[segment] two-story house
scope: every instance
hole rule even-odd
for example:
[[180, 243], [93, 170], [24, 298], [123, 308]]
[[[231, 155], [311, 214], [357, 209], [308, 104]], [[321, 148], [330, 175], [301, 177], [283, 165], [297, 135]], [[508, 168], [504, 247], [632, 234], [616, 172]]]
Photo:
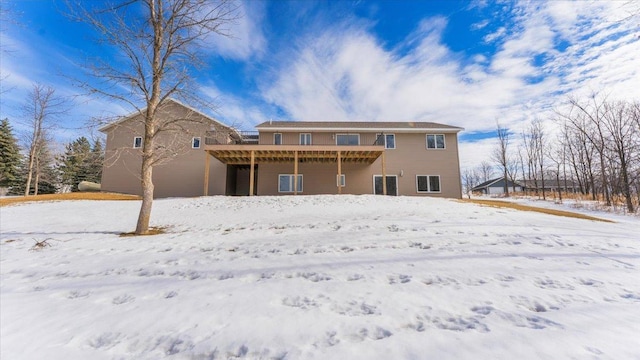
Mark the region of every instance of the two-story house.
[[[273, 121], [257, 125], [257, 132], [240, 132], [172, 99], [162, 109], [162, 121], [182, 123], [179, 127], [157, 138], [155, 146], [159, 149], [172, 148], [174, 153], [154, 166], [155, 197], [225, 195], [367, 194], [406, 195], [460, 198], [462, 193], [459, 166], [457, 134], [462, 128], [428, 122], [315, 122]], [[143, 125], [141, 113], [136, 113], [101, 129], [107, 136], [105, 162], [103, 170], [102, 189], [106, 191], [140, 194], [141, 188], [139, 179]]]

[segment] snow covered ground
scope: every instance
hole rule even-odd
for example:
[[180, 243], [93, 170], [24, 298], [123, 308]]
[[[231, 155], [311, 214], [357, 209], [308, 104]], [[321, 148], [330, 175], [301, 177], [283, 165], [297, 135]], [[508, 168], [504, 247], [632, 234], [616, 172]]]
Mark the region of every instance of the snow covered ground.
[[[634, 216], [620, 217], [616, 224], [481, 206], [449, 200], [409, 197], [353, 196], [292, 196], [288, 197], [218, 197], [156, 200], [151, 224], [168, 227], [166, 234], [144, 237], [118, 237], [134, 228], [139, 201], [74, 201], [26, 204], [0, 208], [0, 359], [16, 359], [340, 359], [640, 359], [640, 220]], [[30, 250], [37, 240], [51, 244], [38, 250]]]

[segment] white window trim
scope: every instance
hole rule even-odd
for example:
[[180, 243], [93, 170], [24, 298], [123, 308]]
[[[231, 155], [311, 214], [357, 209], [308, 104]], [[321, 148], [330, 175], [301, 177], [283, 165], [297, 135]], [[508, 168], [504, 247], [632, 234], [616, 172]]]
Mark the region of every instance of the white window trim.
[[[395, 134], [383, 134], [384, 138], [384, 141], [385, 149], [396, 149], [396, 139]], [[387, 144], [387, 136], [389, 135], [393, 136], [394, 141], [393, 142], [394, 147], [388, 147]]]
[[336, 174], [336, 186], [339, 187], [345, 187], [346, 185], [346, 175], [344, 174]]
[[[138, 149], [143, 147], [143, 143], [142, 138], [143, 137], [138, 136], [134, 137], [133, 143], [133, 147], [134, 149]], [[137, 139], [140, 139], [140, 146], [136, 146]]]
[[[276, 145], [282, 145], [283, 141], [283, 138], [282, 133], [274, 133], [273, 136], [273, 144]], [[276, 141], [276, 136], [279, 135], [280, 135], [280, 144], [277, 144]]]
[[[201, 137], [193, 137], [192, 140], [192, 149], [200, 149], [201, 147]], [[198, 145], [199, 146], [195, 147], [195, 142], [196, 138], [198, 141]]]
[[[310, 133], [300, 133], [299, 138], [299, 144], [302, 145], [311, 145], [312, 143], [312, 134]], [[309, 142], [307, 144], [303, 144], [303, 137], [305, 137], [305, 135], [308, 135], [309, 139]]]
[[[441, 179], [440, 175], [416, 175], [416, 192], [419, 193], [441, 193], [442, 191], [442, 186]], [[431, 191], [430, 187], [431, 187], [430, 181], [429, 177], [437, 177], [440, 186], [440, 190], [438, 191]], [[419, 190], [418, 183], [418, 177], [427, 177], [427, 186], [428, 190], [427, 191], [423, 191]]]
[[[281, 193], [294, 193], [294, 189], [293, 186], [291, 186], [291, 190], [289, 191], [281, 191], [280, 188], [280, 180], [281, 176], [288, 176], [291, 178], [290, 179], [295, 177], [294, 174], [278, 174], [278, 192]], [[296, 190], [299, 193], [303, 192], [303, 188], [304, 184], [303, 174], [298, 174], [298, 177], [302, 178], [301, 179], [301, 188]], [[294, 184], [289, 183], [292, 185]]]
[[[387, 178], [393, 177], [396, 178], [396, 194], [394, 195], [398, 196], [399, 194], [399, 187], [398, 176], [396, 175], [386, 175]], [[376, 177], [378, 177], [382, 178], [382, 175], [380, 174], [374, 174], [373, 177], [373, 190], [372, 192], [375, 196], [375, 181]], [[387, 195], [389, 195], [388, 193]]]
[[[446, 136], [443, 134], [426, 134], [425, 139], [425, 144], [427, 149], [430, 150], [446, 150]], [[435, 146], [437, 147], [431, 148], [429, 147], [428, 140], [428, 136], [430, 136], [430, 135], [434, 136]], [[437, 136], [442, 136], [443, 140], [443, 143], [444, 147], [442, 148], [438, 148], [437, 145], [437, 140], [435, 137]]]
[[[360, 144], [360, 135], [359, 133], [353, 134], [355, 133], [336, 133], [335, 136], [336, 145], [339, 145], [338, 143], [338, 136], [353, 136], [353, 135], [357, 136], [358, 140], [358, 147]], [[352, 145], [340, 145], [341, 146], [354, 146]]]

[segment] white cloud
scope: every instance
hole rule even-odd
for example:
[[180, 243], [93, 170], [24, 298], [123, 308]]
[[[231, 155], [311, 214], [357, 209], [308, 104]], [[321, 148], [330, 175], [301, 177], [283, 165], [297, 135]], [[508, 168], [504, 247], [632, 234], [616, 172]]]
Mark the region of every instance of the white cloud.
[[[293, 120], [433, 121], [465, 127], [470, 132], [494, 131], [496, 120], [519, 133], [532, 118], [550, 118], [553, 107], [564, 101], [566, 94], [579, 93], [585, 89], [605, 90], [624, 98], [637, 95], [637, 85], [640, 81], [637, 65], [640, 61], [640, 43], [634, 33], [624, 34], [629, 25], [608, 22], [600, 16], [611, 17], [613, 5], [608, 2], [570, 3], [553, 1], [546, 3], [519, 3], [510, 10], [512, 23], [484, 37], [496, 43], [498, 51], [491, 56], [470, 54], [471, 64], [449, 49], [440, 39], [447, 21], [440, 17], [422, 20], [417, 30], [406, 38], [405, 42], [390, 50], [365, 26], [340, 26], [306, 36], [286, 55], [291, 59], [280, 67], [274, 80], [263, 85], [265, 99], [283, 109]], [[461, 158], [464, 165], [487, 159], [492, 138], [479, 142], [461, 144]], [[561, 41], [569, 44], [566, 49], [557, 47]]]
[[270, 109], [259, 107], [247, 99], [241, 98], [222, 92], [213, 84], [201, 87], [200, 91], [206, 97], [210, 99], [213, 103], [217, 105], [217, 109], [212, 109], [214, 118], [224, 123], [242, 130], [252, 131], [255, 126], [263, 122], [273, 119], [273, 116], [269, 116]]
[[240, 16], [233, 24], [229, 24], [228, 29], [229, 36], [223, 36], [216, 34], [212, 34], [206, 41], [218, 55], [232, 59], [243, 60], [247, 60], [254, 56], [261, 56], [265, 50], [266, 44], [266, 40], [262, 29], [262, 25], [265, 9], [265, 3], [254, 1], [244, 1], [238, 3]]

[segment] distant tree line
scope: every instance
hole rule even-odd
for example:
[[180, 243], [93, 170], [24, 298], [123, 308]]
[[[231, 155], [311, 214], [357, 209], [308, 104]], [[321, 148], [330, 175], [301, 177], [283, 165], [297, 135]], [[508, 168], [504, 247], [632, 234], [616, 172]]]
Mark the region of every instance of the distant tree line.
[[84, 136], [66, 144], [64, 153], [56, 154], [50, 134], [54, 126], [56, 117], [64, 113], [64, 100], [55, 96], [55, 92], [52, 88], [35, 84], [28, 96], [23, 109], [23, 117], [20, 122], [26, 128], [22, 137], [22, 142], [18, 140], [8, 119], [0, 120], [0, 193], [12, 195], [33, 195], [72, 191], [78, 191], [77, 184], [82, 181], [100, 182], [104, 157], [102, 142], [98, 139], [91, 142]]
[[[20, 146], [8, 119], [2, 119], [0, 123], [0, 191], [9, 195], [26, 195], [48, 194], [60, 192], [78, 191], [77, 185], [82, 181], [100, 182], [104, 155], [102, 142], [98, 140], [91, 142], [83, 136], [67, 144], [64, 152], [54, 156], [51, 142], [43, 141], [34, 157], [33, 173], [30, 181], [28, 176], [30, 159], [28, 149], [24, 146]], [[26, 191], [28, 185], [30, 191]]]
[[[554, 195], [562, 201], [562, 192], [576, 191], [594, 200], [602, 201], [607, 207], [622, 203], [628, 212], [635, 212], [640, 206], [640, 102], [611, 100], [595, 94], [586, 99], [569, 98], [567, 106], [555, 111], [554, 124], [562, 130], [555, 136], [548, 135], [541, 119], [533, 119], [523, 132], [517, 135], [497, 124], [497, 143], [492, 154], [493, 163], [485, 161], [476, 168], [463, 171], [462, 178], [464, 187], [468, 191], [475, 186], [492, 178], [496, 167], [500, 170], [501, 175], [513, 182], [526, 179], [529, 191], [546, 199], [548, 188], [542, 184], [554, 183]], [[505, 196], [509, 196], [509, 191], [515, 191], [515, 184], [512, 189], [504, 188]]]

